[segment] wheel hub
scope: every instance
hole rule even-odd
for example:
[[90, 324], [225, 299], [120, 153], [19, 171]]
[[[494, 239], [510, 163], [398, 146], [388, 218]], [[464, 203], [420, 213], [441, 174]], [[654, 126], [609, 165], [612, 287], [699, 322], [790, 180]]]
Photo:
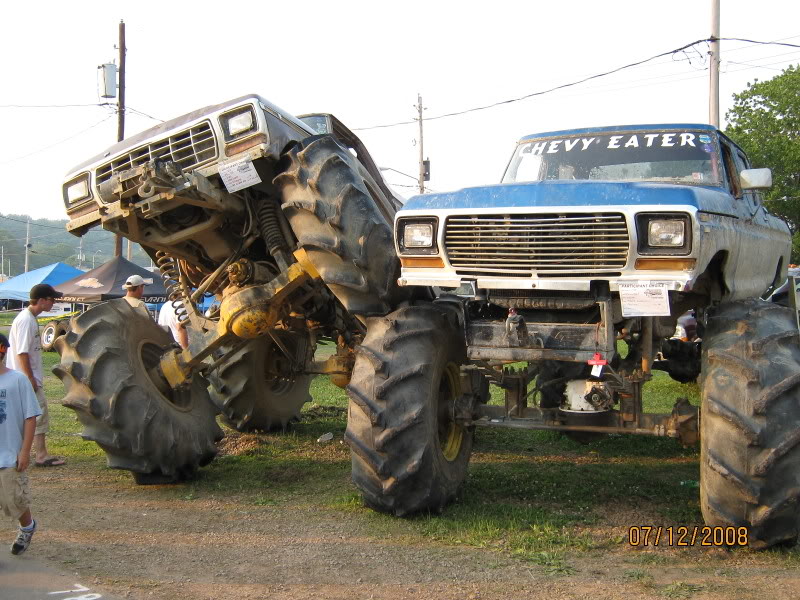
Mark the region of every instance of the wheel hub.
[[180, 410], [187, 410], [191, 408], [191, 395], [182, 393], [178, 390], [172, 388], [160, 374], [160, 366], [162, 357], [165, 352], [163, 348], [154, 343], [144, 341], [139, 348], [139, 353], [142, 364], [150, 379], [165, 400]]

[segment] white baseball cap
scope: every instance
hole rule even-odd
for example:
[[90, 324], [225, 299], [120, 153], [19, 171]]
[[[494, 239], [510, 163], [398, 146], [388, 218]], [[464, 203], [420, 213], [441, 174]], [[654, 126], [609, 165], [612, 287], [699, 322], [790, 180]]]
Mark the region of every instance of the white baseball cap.
[[152, 284], [153, 279], [145, 279], [138, 275], [131, 275], [122, 286], [123, 289], [129, 289], [138, 287], [142, 285], [147, 285]]

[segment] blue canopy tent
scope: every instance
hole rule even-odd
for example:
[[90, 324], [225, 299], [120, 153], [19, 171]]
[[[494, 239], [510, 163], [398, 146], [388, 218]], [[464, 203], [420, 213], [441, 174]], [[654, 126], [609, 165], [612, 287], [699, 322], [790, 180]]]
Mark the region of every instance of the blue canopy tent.
[[0, 284], [0, 299], [24, 301], [28, 301], [30, 289], [36, 284], [45, 283], [54, 286], [73, 278], [83, 272], [78, 269], [61, 262], [58, 262], [14, 277]]

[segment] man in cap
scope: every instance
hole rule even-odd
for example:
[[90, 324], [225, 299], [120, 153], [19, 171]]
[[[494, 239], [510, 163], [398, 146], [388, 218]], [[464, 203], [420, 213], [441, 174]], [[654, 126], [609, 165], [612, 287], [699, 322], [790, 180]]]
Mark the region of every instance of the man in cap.
[[45, 436], [49, 429], [49, 417], [47, 403], [43, 386], [43, 375], [42, 350], [37, 318], [42, 313], [51, 310], [56, 299], [63, 296], [48, 284], [37, 284], [30, 289], [30, 305], [21, 311], [13, 321], [9, 333], [9, 349], [6, 355], [6, 367], [23, 373], [31, 383], [40, 407], [42, 414], [37, 417], [34, 439], [35, 465], [45, 467], [65, 465], [65, 461], [48, 453]]
[[144, 288], [146, 284], [152, 283], [152, 280], [146, 280], [139, 275], [130, 275], [122, 287], [122, 288], [126, 290], [126, 294], [124, 298], [133, 308], [140, 308], [146, 311], [147, 309], [146, 305], [141, 299], [144, 292]]

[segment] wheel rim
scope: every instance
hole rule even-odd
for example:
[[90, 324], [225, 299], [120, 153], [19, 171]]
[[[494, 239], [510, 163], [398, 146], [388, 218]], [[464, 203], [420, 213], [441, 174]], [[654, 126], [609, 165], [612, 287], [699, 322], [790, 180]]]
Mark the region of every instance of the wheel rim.
[[[274, 341], [267, 353], [265, 369], [265, 383], [267, 387], [272, 395], [281, 395], [289, 393], [292, 391], [296, 382], [298, 375], [292, 371], [290, 359], [285, 356], [282, 350]], [[281, 340], [284, 346], [290, 354], [297, 354], [297, 344], [302, 342], [291, 337], [287, 337]]]
[[268, 365], [266, 369], [267, 373], [265, 382], [269, 389], [270, 393], [277, 395], [282, 395], [290, 391], [294, 385], [295, 381], [295, 376], [291, 374], [290, 366], [288, 359], [284, 356], [279, 348], [273, 347], [267, 361]]
[[439, 388], [437, 425], [440, 448], [445, 459], [449, 462], [455, 461], [461, 450], [464, 434], [464, 427], [455, 423], [452, 419], [453, 415], [453, 409], [455, 402], [460, 395], [460, 386], [459, 367], [453, 363], [448, 363], [442, 376]]
[[43, 340], [45, 345], [51, 345], [55, 337], [55, 328], [54, 327], [50, 328], [46, 328], [43, 333]]

